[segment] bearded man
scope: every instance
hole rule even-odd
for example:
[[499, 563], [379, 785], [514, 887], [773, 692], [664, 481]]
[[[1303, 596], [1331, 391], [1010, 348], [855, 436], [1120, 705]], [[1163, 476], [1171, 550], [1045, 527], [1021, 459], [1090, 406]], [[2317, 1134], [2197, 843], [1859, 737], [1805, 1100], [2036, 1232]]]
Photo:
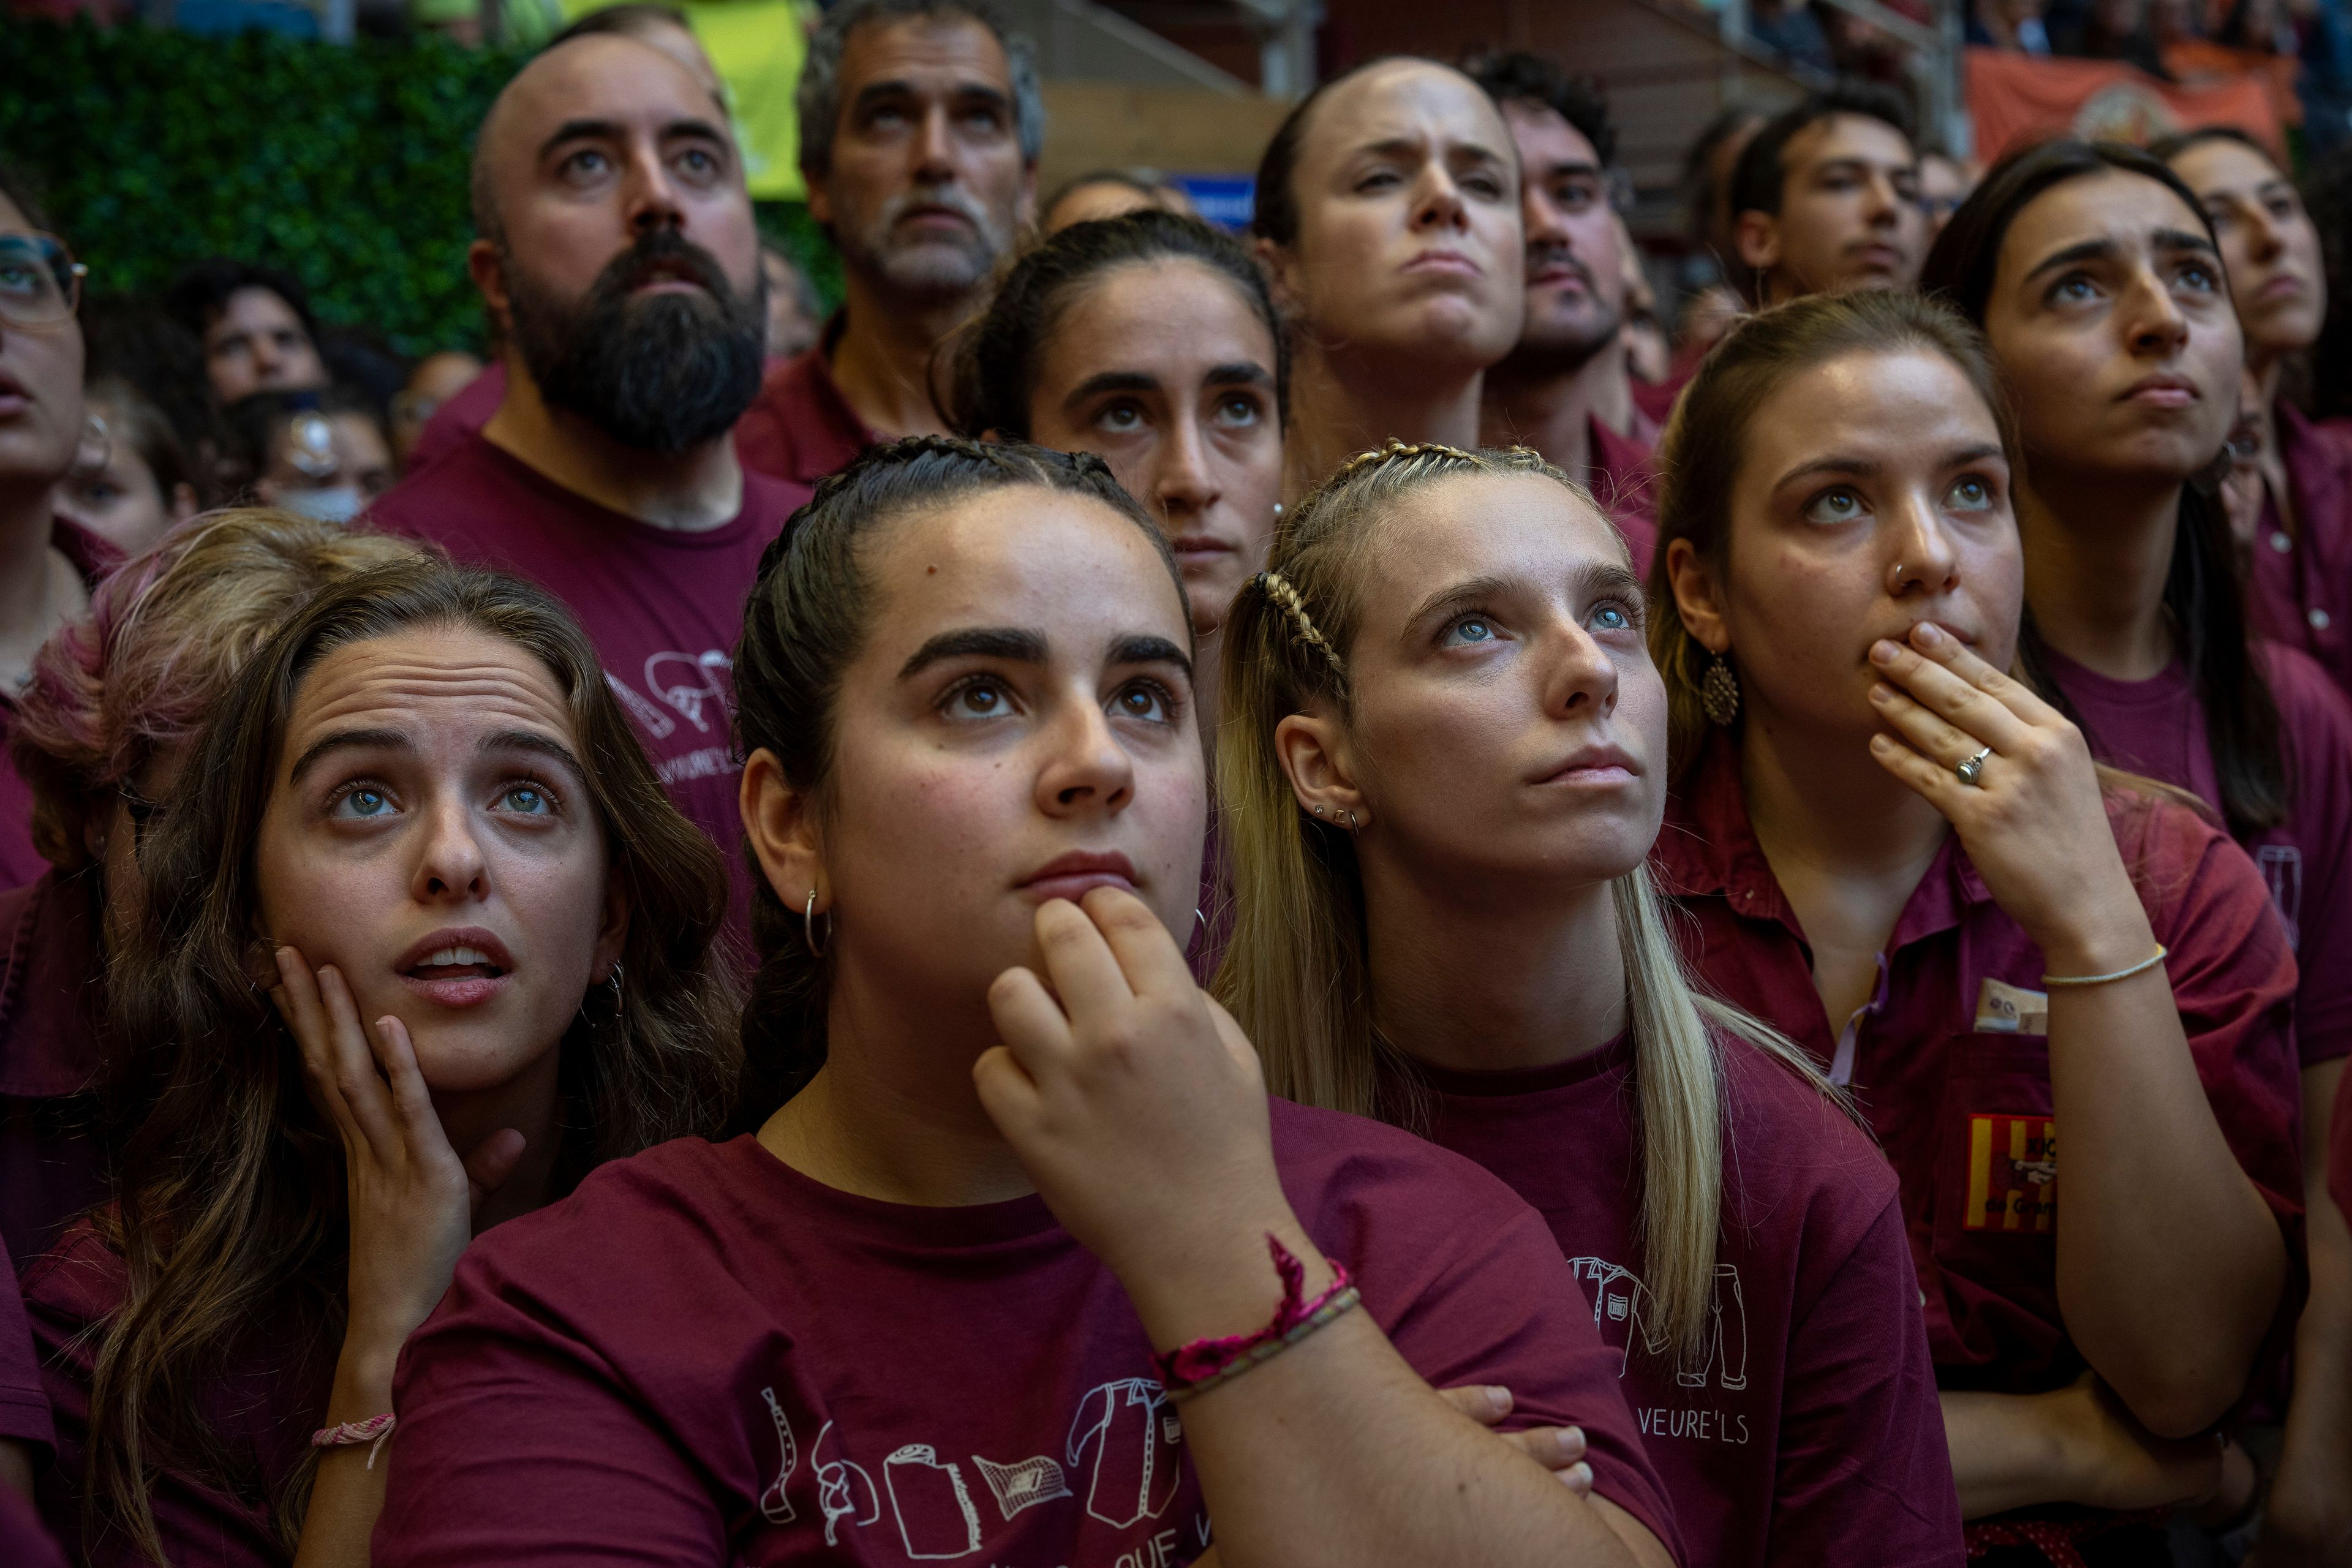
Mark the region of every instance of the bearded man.
[[746, 463], [803, 484], [841, 467], [871, 441], [945, 430], [929, 388], [935, 349], [980, 301], [997, 265], [1034, 216], [1036, 166], [1044, 137], [1044, 110], [1031, 48], [980, 0], [843, 0], [827, 12], [810, 44], [796, 97], [809, 211], [833, 241], [844, 262], [845, 300], [814, 347], [773, 371], [737, 438]]
[[768, 316], [757, 228], [727, 116], [707, 82], [665, 51], [610, 32], [562, 41], [527, 64], [493, 103], [478, 136], [473, 174], [476, 231], [468, 268], [498, 328], [508, 386], [488, 423], [374, 503], [377, 525], [437, 544], [457, 559], [532, 578], [563, 600], [581, 620], [673, 800], [727, 852], [739, 917], [748, 909], [730, 731], [730, 656], [761, 553], [808, 491], [743, 468], [730, 433], [759, 390]]

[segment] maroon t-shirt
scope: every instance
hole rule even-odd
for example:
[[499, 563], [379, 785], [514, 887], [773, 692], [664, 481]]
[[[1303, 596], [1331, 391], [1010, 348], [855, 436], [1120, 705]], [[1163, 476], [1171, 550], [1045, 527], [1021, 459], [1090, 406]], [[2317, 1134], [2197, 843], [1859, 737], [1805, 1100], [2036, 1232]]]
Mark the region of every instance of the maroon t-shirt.
[[1957, 1495], [1895, 1174], [1864, 1134], [1793, 1073], [1740, 1040], [1724, 1037], [1725, 1180], [1715, 1300], [1703, 1352], [1686, 1364], [1667, 1344], [1642, 1275], [1637, 1173], [1642, 1167], [1631, 1040], [1625, 1038], [1559, 1066], [1523, 1071], [1465, 1073], [1420, 1066], [1432, 1139], [1491, 1170], [1539, 1211], [1590, 1292], [1603, 1337], [1622, 1350], [1623, 1389], [1674, 1506], [1693, 1568], [1840, 1563], [1959, 1565], [1964, 1560]]
[[1591, 463], [1587, 479], [1596, 501], [1623, 534], [1631, 550], [1634, 573], [1646, 583], [1656, 544], [1657, 524], [1654, 450], [1660, 433], [1658, 424], [1637, 407], [1631, 430], [1622, 437], [1596, 417], [1588, 420]]
[[793, 483], [813, 487], [817, 479], [842, 468], [881, 437], [865, 425], [833, 380], [829, 359], [843, 330], [844, 318], [837, 315], [817, 344], [789, 361], [771, 364], [757, 399], [738, 423], [735, 437], [740, 458], [748, 467]]
[[[396, 1385], [397, 1453], [373, 1551], [376, 1568], [490, 1563], [969, 1563], [971, 1568], [1181, 1564], [1205, 1550], [1211, 1530], [1175, 1410], [1156, 1381], [1150, 1342], [1117, 1279], [1033, 1197], [974, 1207], [918, 1208], [867, 1200], [811, 1181], [745, 1136], [719, 1145], [685, 1139], [600, 1168], [569, 1199], [487, 1234], [468, 1251], [441, 1307], [403, 1352]], [[1577, 1423], [1588, 1433], [1596, 1489], [1674, 1547], [1672, 1516], [1617, 1386], [1617, 1355], [1601, 1344], [1584, 1293], [1538, 1215], [1471, 1163], [1389, 1128], [1274, 1101], [1274, 1149], [1288, 1199], [1317, 1244], [1357, 1276], [1365, 1304], [1408, 1363], [1435, 1386], [1494, 1383], [1515, 1392], [1514, 1424]]]
[[[2284, 924], [2300, 972], [2294, 1029], [2303, 1063], [2307, 1066], [2352, 1054], [2352, 707], [2311, 658], [2292, 649], [2263, 644], [2289, 761], [2292, 800], [2285, 823], [2239, 840], [2263, 875]], [[2221, 814], [2221, 798], [2201, 703], [2181, 663], [2146, 681], [2116, 681], [2049, 651], [2047, 666], [2081, 717], [2087, 738], [2100, 760], [2190, 792]]]
[[593, 641], [610, 683], [677, 806], [719, 844], [727, 859], [738, 930], [748, 930], [749, 882], [741, 854], [738, 789], [740, 769], [731, 752], [731, 652], [741, 637], [743, 604], [763, 550], [808, 491], [746, 470], [741, 510], [731, 521], [699, 532], [666, 529], [607, 510], [557, 484], [478, 434], [434, 466], [407, 479], [373, 504], [372, 519], [383, 529], [438, 544], [459, 561], [513, 573], [539, 583], [570, 605]]
[[503, 361], [494, 361], [457, 393], [442, 402], [426, 422], [410, 456], [405, 472], [412, 477], [456, 450], [489, 421], [504, 400], [508, 377]]
[[0, 892], [0, 1235], [18, 1272], [55, 1243], [70, 1219], [105, 1199], [107, 1162], [94, 1087], [100, 1063], [99, 1027], [102, 963], [96, 937], [98, 879], [94, 873], [62, 878], [53, 870], [28, 886]]
[[[283, 1568], [292, 1558], [279, 1542], [270, 1506], [308, 1451], [308, 1441], [327, 1407], [339, 1346], [329, 1333], [272, 1322], [256, 1330], [226, 1371], [199, 1384], [199, 1415], [225, 1452], [232, 1477], [200, 1477], [173, 1457], [163, 1459], [148, 1496], [171, 1568]], [[24, 1294], [56, 1423], [57, 1459], [41, 1476], [37, 1497], [44, 1518], [63, 1538], [80, 1538], [92, 1379], [97, 1346], [90, 1331], [121, 1307], [126, 1291], [125, 1262], [84, 1219], [24, 1277]], [[111, 1531], [90, 1560], [93, 1568], [148, 1568], [144, 1560], [120, 1531]]]
[[[16, 1276], [12, 1268], [0, 1284], [0, 1437], [54, 1448], [56, 1439], [53, 1422]], [[0, 1482], [0, 1493], [10, 1489], [5, 1482]]]
[[[31, 833], [33, 801], [30, 787], [21, 779], [5, 752], [5, 742], [16, 711], [15, 691], [0, 688], [0, 889], [31, 883], [47, 870], [48, 864], [34, 847]], [[103, 540], [61, 516], [53, 519], [51, 542], [78, 570], [87, 588], [92, 586], [123, 560], [119, 551]]]
[[2254, 622], [2262, 636], [2310, 655], [2340, 688], [2352, 691], [2352, 420], [2313, 422], [2283, 400], [2276, 408], [2275, 436], [2296, 514], [2294, 532], [2289, 534], [2273, 500], [2268, 497], [2247, 558], [2248, 596]]
[[[2055, 1225], [2065, 1184], [2053, 1125], [2042, 954], [1988, 891], [1954, 835], [1949, 837], [1901, 912], [1884, 953], [1878, 994], [1850, 1021], [1830, 1019], [1814, 987], [1807, 939], [1756, 837], [1740, 789], [1736, 746], [1717, 732], [1672, 797], [1655, 855], [1663, 880], [1687, 915], [1690, 959], [1713, 991], [1780, 1029], [1827, 1067], [1840, 1068], [1896, 1172], [1938, 1383], [1945, 1388], [2040, 1393], [2070, 1382], [2085, 1367], [2063, 1322], [2055, 1280]], [[2293, 1032], [2295, 966], [2263, 879], [2240, 848], [2188, 806], [2119, 793], [2108, 798], [2109, 824], [2159, 943], [2188, 1044], [2221, 1132], [2285, 1233], [2297, 1279], [2283, 1295], [2274, 1330], [2283, 1334], [2300, 1310], [2303, 1183], [2298, 1125], [2299, 1078]]]

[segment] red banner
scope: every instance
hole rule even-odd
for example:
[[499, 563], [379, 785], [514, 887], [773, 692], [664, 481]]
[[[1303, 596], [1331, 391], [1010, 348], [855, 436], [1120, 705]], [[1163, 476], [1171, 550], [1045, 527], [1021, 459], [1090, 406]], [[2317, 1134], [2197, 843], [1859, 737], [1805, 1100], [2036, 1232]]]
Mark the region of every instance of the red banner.
[[2264, 79], [2254, 75], [2190, 86], [2163, 82], [2131, 66], [2114, 61], [2040, 57], [1983, 48], [1969, 48], [1965, 61], [1968, 106], [1974, 124], [1976, 159], [1986, 165], [2021, 144], [2063, 135], [2145, 144], [2177, 131], [2212, 123], [2242, 127], [2283, 154], [2284, 140], [2279, 117]]

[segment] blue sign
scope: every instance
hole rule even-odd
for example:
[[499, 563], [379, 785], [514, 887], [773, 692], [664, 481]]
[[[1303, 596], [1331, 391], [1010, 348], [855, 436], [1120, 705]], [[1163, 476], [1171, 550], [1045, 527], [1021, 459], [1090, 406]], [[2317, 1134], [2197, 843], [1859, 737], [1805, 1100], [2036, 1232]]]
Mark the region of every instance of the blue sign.
[[1255, 177], [1251, 174], [1176, 174], [1170, 176], [1171, 183], [1182, 190], [1205, 221], [1233, 232], [1247, 230], [1253, 218], [1255, 200]]

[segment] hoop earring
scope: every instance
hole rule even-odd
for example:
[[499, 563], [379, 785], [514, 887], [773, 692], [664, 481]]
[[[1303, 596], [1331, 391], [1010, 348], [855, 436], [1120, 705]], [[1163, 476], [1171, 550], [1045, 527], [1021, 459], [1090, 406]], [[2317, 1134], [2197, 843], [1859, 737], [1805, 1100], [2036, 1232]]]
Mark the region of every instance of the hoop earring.
[[1350, 809], [1342, 808], [1342, 813], [1347, 820], [1347, 830], [1352, 834], [1358, 829], [1359, 824], [1356, 814]]
[[815, 912], [814, 907], [816, 891], [813, 887], [804, 908], [804, 942], [812, 957], [821, 959], [829, 946], [831, 921], [827, 910], [827, 934], [824, 943], [821, 945], [814, 935]]
[[1718, 727], [1728, 727], [1737, 719], [1740, 702], [1739, 688], [1735, 675], [1724, 655], [1715, 653], [1701, 682], [1701, 706], [1709, 721]]
[[1196, 906], [1195, 912], [1195, 926], [1192, 934], [1192, 939], [1196, 941], [1205, 926], [1205, 918], [1201, 909]]
[[625, 1005], [623, 965], [617, 959], [607, 977], [607, 983], [611, 989], [614, 1009], [618, 1013]]

